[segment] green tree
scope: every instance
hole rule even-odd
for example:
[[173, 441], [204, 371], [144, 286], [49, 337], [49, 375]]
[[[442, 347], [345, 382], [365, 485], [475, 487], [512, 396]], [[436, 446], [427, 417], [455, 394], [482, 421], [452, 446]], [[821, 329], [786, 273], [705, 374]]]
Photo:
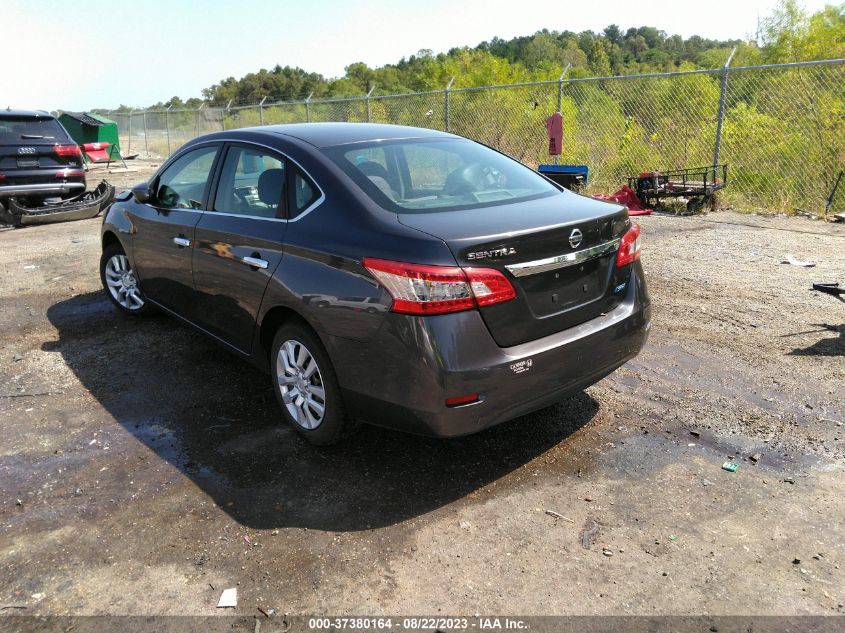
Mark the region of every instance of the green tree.
[[555, 39], [547, 32], [538, 32], [530, 41], [526, 46], [522, 56], [522, 62], [530, 69], [536, 69], [545, 64], [560, 64], [563, 56], [563, 52]]
[[592, 48], [589, 60], [589, 66], [594, 75], [600, 77], [609, 76], [612, 72], [610, 63], [610, 59], [605, 48], [605, 41], [602, 39], [595, 39], [592, 44]]

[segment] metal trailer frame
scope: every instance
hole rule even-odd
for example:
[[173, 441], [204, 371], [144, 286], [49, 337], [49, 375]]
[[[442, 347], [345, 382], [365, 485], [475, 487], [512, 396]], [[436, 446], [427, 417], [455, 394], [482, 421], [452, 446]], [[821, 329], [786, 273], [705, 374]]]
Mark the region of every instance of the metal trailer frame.
[[[628, 186], [635, 191], [639, 199], [647, 206], [659, 206], [662, 199], [675, 197], [687, 199], [687, 209], [691, 214], [700, 211], [706, 204], [711, 202], [715, 192], [727, 186], [727, 164], [674, 170], [647, 172], [627, 178]], [[652, 199], [654, 204], [649, 204]]]

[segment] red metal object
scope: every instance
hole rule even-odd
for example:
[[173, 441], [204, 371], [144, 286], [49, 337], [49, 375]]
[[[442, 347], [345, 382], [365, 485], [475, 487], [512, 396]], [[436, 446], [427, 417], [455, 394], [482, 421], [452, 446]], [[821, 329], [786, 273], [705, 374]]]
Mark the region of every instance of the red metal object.
[[629, 215], [648, 215], [652, 213], [652, 209], [646, 207], [634, 191], [628, 185], [623, 185], [621, 189], [609, 196], [605, 196], [600, 194], [595, 194], [592, 196], [601, 199], [620, 203], [628, 207], [628, 211]]
[[109, 149], [111, 145], [110, 143], [102, 142], [96, 142], [94, 143], [86, 143], [81, 146], [85, 154], [86, 158], [92, 162], [109, 162]]

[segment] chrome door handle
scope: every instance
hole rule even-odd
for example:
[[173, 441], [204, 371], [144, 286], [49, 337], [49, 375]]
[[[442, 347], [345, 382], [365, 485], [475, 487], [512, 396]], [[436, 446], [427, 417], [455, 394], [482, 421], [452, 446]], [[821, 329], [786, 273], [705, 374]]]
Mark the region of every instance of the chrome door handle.
[[269, 265], [268, 261], [261, 259], [253, 257], [242, 257], [241, 262], [255, 268], [263, 269], [267, 269]]
[[177, 236], [172, 238], [174, 243], [179, 246], [182, 247], [187, 247], [191, 245], [191, 241], [189, 239], [182, 237]]

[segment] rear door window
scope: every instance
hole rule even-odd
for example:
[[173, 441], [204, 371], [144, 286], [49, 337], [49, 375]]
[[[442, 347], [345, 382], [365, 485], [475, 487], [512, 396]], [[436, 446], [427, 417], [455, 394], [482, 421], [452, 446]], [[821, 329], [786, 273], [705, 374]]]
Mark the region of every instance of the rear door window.
[[221, 172], [213, 209], [216, 211], [254, 217], [273, 218], [279, 217], [284, 211], [285, 189], [286, 180], [284, 159], [265, 150], [241, 146], [231, 146], [228, 150]]

